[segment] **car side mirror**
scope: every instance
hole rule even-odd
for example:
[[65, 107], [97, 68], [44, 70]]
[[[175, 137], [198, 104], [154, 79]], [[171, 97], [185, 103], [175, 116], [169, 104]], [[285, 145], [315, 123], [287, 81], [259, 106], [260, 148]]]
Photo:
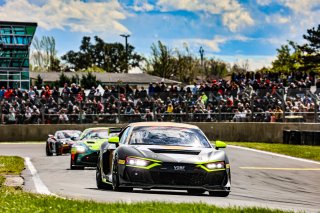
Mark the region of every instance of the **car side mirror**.
[[80, 139], [79, 137], [73, 136], [75, 137], [71, 137], [71, 140], [76, 141]]
[[226, 148], [227, 146], [227, 144], [221, 141], [216, 141], [215, 143], [215, 147], [217, 150], [221, 148]]
[[115, 136], [116, 137], [111, 137], [108, 139], [108, 143], [118, 144], [119, 142], [119, 137]]

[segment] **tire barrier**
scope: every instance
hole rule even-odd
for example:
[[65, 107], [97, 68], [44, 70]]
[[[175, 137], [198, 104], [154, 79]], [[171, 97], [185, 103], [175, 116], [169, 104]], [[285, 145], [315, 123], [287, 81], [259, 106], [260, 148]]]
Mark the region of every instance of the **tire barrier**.
[[283, 142], [284, 144], [303, 145], [310, 145], [319, 146], [320, 144], [320, 131], [309, 131], [303, 130], [305, 131], [291, 130], [283, 130]]

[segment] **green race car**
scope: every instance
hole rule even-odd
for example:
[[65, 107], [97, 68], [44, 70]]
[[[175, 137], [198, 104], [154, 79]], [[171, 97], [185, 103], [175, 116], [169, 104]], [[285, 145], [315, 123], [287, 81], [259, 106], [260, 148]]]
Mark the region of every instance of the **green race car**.
[[121, 132], [122, 128], [106, 127], [98, 127], [94, 128], [89, 128], [84, 130], [80, 136], [78, 141], [72, 146], [71, 151], [70, 170], [79, 169], [84, 169], [84, 167], [96, 167], [97, 163], [98, 156], [101, 144], [108, 141], [108, 138], [116, 136]]

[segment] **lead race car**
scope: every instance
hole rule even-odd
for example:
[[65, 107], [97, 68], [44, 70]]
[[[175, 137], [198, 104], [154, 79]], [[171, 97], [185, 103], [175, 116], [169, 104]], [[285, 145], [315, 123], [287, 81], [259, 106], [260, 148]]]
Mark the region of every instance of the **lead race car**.
[[181, 189], [186, 190], [191, 194], [201, 194], [208, 190], [211, 196], [220, 196], [224, 197], [229, 195], [231, 184], [230, 164], [226, 154], [221, 148], [225, 148], [226, 144], [217, 140], [213, 146], [200, 129], [193, 125], [173, 123], [145, 122], [140, 123], [133, 123], [129, 125], [116, 137], [109, 138], [108, 143], [105, 143], [101, 146], [96, 169], [96, 184], [99, 189], [108, 189], [130, 191], [134, 188], [152, 189], [156, 188], [173, 189]]
[[78, 141], [72, 146], [71, 151], [70, 169], [83, 169], [86, 167], [95, 167], [97, 163], [98, 154], [100, 149], [101, 144], [108, 141], [108, 137], [109, 138], [113, 136], [117, 136], [121, 132], [122, 128], [108, 127], [96, 127], [94, 128], [89, 128], [84, 130], [78, 139]]

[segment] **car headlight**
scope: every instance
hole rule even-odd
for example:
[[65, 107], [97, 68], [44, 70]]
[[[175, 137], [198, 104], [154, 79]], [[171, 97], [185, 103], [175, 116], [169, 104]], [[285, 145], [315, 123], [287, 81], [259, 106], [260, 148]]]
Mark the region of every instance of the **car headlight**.
[[222, 160], [221, 162], [214, 162], [208, 163], [205, 165], [208, 169], [212, 170], [217, 169], [223, 169], [225, 168], [225, 164]]
[[126, 157], [126, 165], [141, 167], [145, 167], [149, 165], [150, 163], [150, 161], [138, 158], [130, 157]]
[[77, 153], [85, 153], [86, 149], [85, 147], [81, 146], [76, 146], [76, 149]]

